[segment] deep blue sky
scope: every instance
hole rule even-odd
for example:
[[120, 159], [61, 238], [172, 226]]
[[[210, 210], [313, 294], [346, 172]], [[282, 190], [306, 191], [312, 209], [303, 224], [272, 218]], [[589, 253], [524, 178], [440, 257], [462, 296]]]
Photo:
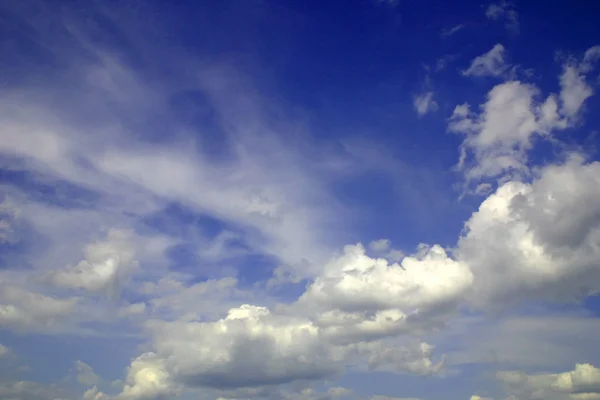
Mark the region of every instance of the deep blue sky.
[[[596, 1], [453, 1], [413, 0], [283, 1], [268, 0], [178, 1], [0, 1], [0, 398], [109, 400], [214, 399], [325, 400], [337, 398], [381, 400], [514, 399], [572, 400], [577, 392], [600, 397], [600, 319], [600, 167], [598, 152], [600, 61], [600, 4]], [[586, 375], [591, 381], [583, 390], [577, 378]]]

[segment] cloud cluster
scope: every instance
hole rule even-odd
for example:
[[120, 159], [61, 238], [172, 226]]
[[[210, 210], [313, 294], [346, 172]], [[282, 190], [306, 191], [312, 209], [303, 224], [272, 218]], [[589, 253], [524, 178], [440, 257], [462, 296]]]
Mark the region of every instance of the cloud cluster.
[[466, 70], [462, 71], [462, 75], [467, 76], [482, 77], [487, 76], [498, 77], [503, 75], [507, 70], [508, 66], [505, 60], [505, 48], [500, 44], [496, 44], [490, 51], [480, 56], [478, 56], [472, 61], [470, 66]]
[[[304, 138], [303, 125], [290, 123], [271, 110], [262, 97], [235, 70], [195, 60], [182, 72], [162, 63], [147, 75], [136, 72], [119, 54], [87, 45], [90, 35], [78, 31], [67, 29], [68, 45], [85, 55], [82, 65], [24, 92], [10, 85], [0, 97], [1, 161], [8, 170], [29, 176], [28, 186], [9, 183], [2, 187], [19, 205], [3, 198], [0, 208], [0, 246], [21, 240], [27, 251], [9, 258], [10, 265], [0, 273], [0, 327], [12, 331], [55, 332], [57, 328], [100, 335], [111, 329], [143, 339], [143, 346], [126, 369], [124, 380], [114, 395], [90, 366], [80, 360], [75, 363], [76, 381], [85, 388], [84, 400], [157, 400], [204, 392], [226, 399], [249, 398], [308, 400], [351, 398], [355, 394], [344, 388], [314, 389], [315, 382], [332, 381], [346, 372], [383, 371], [399, 374], [434, 375], [443, 371], [449, 358], [438, 357], [429, 338], [467, 310], [474, 313], [500, 311], [531, 302], [573, 303], [600, 291], [600, 165], [575, 154], [558, 163], [535, 168], [528, 155], [538, 139], [554, 139], [554, 133], [577, 125], [593, 88], [587, 79], [600, 57], [600, 47], [592, 47], [580, 58], [566, 59], [559, 81], [560, 92], [546, 96], [533, 84], [512, 80], [494, 86], [479, 109], [466, 104], [455, 107], [447, 129], [462, 135], [460, 169], [485, 199], [468, 218], [453, 247], [421, 244], [412, 255], [392, 248], [388, 239], [348, 245], [332, 258], [348, 215], [335, 190], [357, 171], [371, 171], [356, 154]], [[534, 375], [506, 370], [496, 376], [512, 393], [524, 398], [589, 399], [600, 398], [600, 372], [590, 364], [578, 364], [572, 372]], [[506, 77], [505, 48], [499, 44], [475, 59], [461, 75]], [[1, 398], [54, 399], [69, 397], [60, 390], [21, 380], [0, 384]], [[206, 139], [194, 121], [181, 122], [179, 101], [213, 116], [199, 125], [220, 134]], [[506, 21], [512, 31], [518, 29], [518, 15], [512, 6], [503, 1], [486, 8], [487, 18]], [[414, 97], [414, 106], [420, 117], [439, 108], [430, 85], [425, 92]], [[140, 123], [151, 115], [177, 122], [153, 132], [152, 123]], [[179, 207], [181, 221], [174, 229], [159, 218]], [[49, 102], [44, 93], [81, 93], [76, 104], [65, 97]], [[54, 186], [54, 204], [39, 196]], [[154, 74], [172, 79], [164, 85], [148, 78]], [[370, 400], [402, 400], [373, 395]], [[194, 226], [183, 233], [176, 229], [185, 224]], [[462, 364], [472, 361], [470, 354], [462, 354]], [[461, 24], [447, 32], [447, 37], [462, 28]], [[196, 246], [186, 254], [182, 245]], [[133, 133], [148, 130], [148, 138]], [[515, 363], [513, 352], [504, 357]]]
[[518, 398], [535, 399], [562, 400], [592, 400], [600, 398], [600, 369], [597, 368], [590, 364], [577, 364], [572, 371], [554, 374], [540, 374], [530, 375], [520, 371], [501, 371], [497, 373], [496, 377], [500, 382], [506, 386], [508, 392], [518, 396]]
[[[586, 73], [590, 72], [598, 53], [597, 47], [591, 47], [580, 62], [571, 61], [564, 65], [560, 80], [561, 90], [559, 95], [552, 94], [543, 100], [539, 99], [541, 92], [536, 86], [518, 81], [510, 81], [497, 85], [488, 93], [486, 102], [481, 107], [479, 112], [473, 112], [468, 104], [459, 105], [455, 108], [448, 125], [449, 130], [466, 136], [462, 145], [459, 167], [465, 170], [467, 180], [477, 180], [496, 177], [506, 181], [525, 177], [529, 174], [528, 155], [536, 139], [544, 139], [551, 138], [553, 132], [573, 127], [577, 122], [585, 100], [594, 92], [585, 79]], [[471, 153], [475, 160], [468, 167], [466, 164]]]
[[520, 27], [519, 16], [513, 4], [504, 0], [495, 3], [489, 4], [485, 11], [485, 14], [488, 19], [500, 21], [504, 20], [506, 29], [511, 33], [515, 34], [519, 33]]

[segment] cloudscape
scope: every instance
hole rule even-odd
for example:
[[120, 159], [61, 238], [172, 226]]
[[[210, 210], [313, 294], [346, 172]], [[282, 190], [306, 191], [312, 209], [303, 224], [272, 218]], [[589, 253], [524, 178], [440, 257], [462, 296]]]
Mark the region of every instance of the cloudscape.
[[600, 157], [598, 153], [600, 62], [600, 7], [594, 2], [354, 0], [340, 1], [286, 0], [158, 1], [0, 0], [0, 400], [600, 400]]

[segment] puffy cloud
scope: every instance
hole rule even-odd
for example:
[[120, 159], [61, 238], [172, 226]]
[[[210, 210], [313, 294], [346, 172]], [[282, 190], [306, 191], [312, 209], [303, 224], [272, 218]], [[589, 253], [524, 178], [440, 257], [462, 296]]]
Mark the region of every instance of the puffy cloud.
[[461, 72], [465, 76], [475, 76], [477, 77], [492, 76], [496, 77], [501, 76], [505, 73], [508, 68], [508, 66], [505, 61], [504, 56], [505, 48], [500, 44], [496, 44], [491, 50], [484, 54], [475, 58], [472, 62], [469, 68]]
[[7, 356], [9, 353], [10, 355], [10, 349], [5, 346], [1, 344], [0, 345], [0, 358]]
[[249, 294], [237, 287], [237, 279], [230, 277], [219, 279], [213, 279], [190, 284], [185, 277], [171, 277], [167, 276], [160, 279], [157, 283], [148, 282], [142, 287], [143, 291], [150, 295], [148, 310], [153, 316], [168, 320], [193, 320], [208, 319], [213, 320], [221, 316], [231, 308], [239, 305]]
[[133, 316], [143, 315], [146, 311], [146, 304], [142, 302], [138, 302], [138, 303], [131, 304], [124, 306], [123, 306], [119, 309], [117, 313], [119, 317], [125, 318]]
[[6, 382], [0, 382], [0, 398], [10, 400], [59, 400], [71, 398], [71, 396], [64, 390], [54, 385], [44, 385], [39, 383], [28, 381], [10, 381]]
[[107, 240], [89, 244], [84, 251], [86, 259], [74, 266], [70, 266], [58, 271], [54, 271], [49, 274], [49, 279], [54, 285], [64, 288], [83, 289], [93, 292], [103, 291], [110, 297], [117, 296], [119, 289], [119, 282], [128, 275], [137, 264], [134, 249], [130, 240], [131, 232], [111, 229], [108, 233]]
[[574, 300], [598, 292], [600, 288], [599, 249], [597, 244], [600, 239], [600, 205], [596, 199], [600, 198], [600, 163], [582, 164], [581, 159], [575, 157], [564, 165], [550, 166], [540, 170], [539, 175], [531, 184], [512, 182], [506, 183], [485, 200], [465, 225], [465, 231], [458, 243], [457, 256], [460, 261], [470, 266], [475, 277], [473, 288], [477, 300], [517, 300], [529, 297], [553, 300]]
[[[592, 93], [585, 81], [585, 73], [589, 72], [600, 51], [593, 48], [587, 51], [580, 63], [571, 62], [566, 64], [561, 79], [561, 95], [552, 94], [542, 101], [538, 100], [541, 91], [535, 86], [517, 81], [506, 82], [495, 86], [488, 94], [486, 103], [482, 105], [479, 113], [472, 112], [468, 103], [456, 107], [449, 121], [448, 127], [450, 131], [463, 134], [465, 138], [461, 147], [461, 155], [459, 167], [466, 170], [467, 180], [501, 176], [504, 180], [518, 178], [529, 173], [527, 153], [532, 147], [534, 138], [549, 138], [553, 131], [565, 129], [573, 126], [577, 120], [584, 102]], [[470, 151], [474, 156], [473, 166], [467, 166]]]
[[11, 243], [17, 241], [13, 226], [15, 219], [19, 216], [20, 212], [19, 208], [14, 202], [11, 198], [5, 195], [0, 204], [0, 244], [5, 243]]
[[600, 358], [600, 339], [596, 333], [600, 328], [600, 319], [588, 314], [569, 315], [523, 316], [504, 316], [499, 319], [497, 314], [492, 313], [488, 315], [475, 317], [460, 317], [449, 322], [436, 344], [446, 355], [452, 366], [483, 364], [526, 370], [546, 370], [555, 368], [560, 365], [573, 365], [584, 360], [594, 360]]
[[379, 239], [369, 243], [369, 248], [373, 253], [386, 259], [395, 262], [400, 261], [404, 257], [404, 253], [400, 250], [391, 248], [391, 241], [388, 239]]
[[520, 371], [501, 371], [497, 373], [496, 378], [506, 386], [508, 391], [520, 397], [535, 399], [567, 400], [586, 399], [595, 399], [600, 398], [600, 369], [597, 368], [590, 364], [577, 364], [574, 370], [566, 372], [554, 374], [540, 374], [530, 375]]
[[560, 84], [561, 88], [560, 97], [562, 105], [561, 110], [563, 114], [570, 118], [577, 118], [578, 115], [586, 99], [592, 96], [594, 92], [592, 88], [586, 81], [586, 74], [592, 70], [600, 57], [600, 46], [594, 46], [586, 51], [583, 58], [580, 62], [572, 59], [567, 62], [563, 68], [563, 73], [560, 78]]
[[495, 3], [489, 4], [485, 11], [485, 14], [488, 19], [495, 20], [504, 20], [506, 29], [510, 32], [514, 34], [518, 33], [520, 28], [518, 12], [517, 12], [512, 4], [504, 0]]
[[369, 400], [421, 400], [423, 399], [415, 398], [402, 398], [387, 396], [378, 395], [374, 395], [374, 396], [369, 397]]
[[122, 391], [116, 398], [116, 400], [153, 400], [168, 399], [179, 394], [176, 386], [171, 380], [170, 375], [165, 371], [164, 361], [158, 357], [153, 353], [145, 353], [133, 360], [128, 368], [126, 376], [125, 384]]
[[[229, 310], [227, 317], [211, 322], [203, 322], [184, 320], [169, 321], [151, 320], [147, 325], [151, 333], [154, 353], [145, 356], [154, 364], [152, 368], [160, 370], [160, 389], [167, 392], [179, 386], [212, 388], [225, 391], [250, 387], [266, 387], [297, 382], [323, 379], [342, 372], [347, 365], [366, 365], [373, 370], [387, 370], [401, 373], [432, 374], [443, 368], [443, 361], [436, 363], [432, 361], [433, 346], [423, 343], [418, 346], [401, 346], [376, 341], [366, 342], [360, 336], [354, 341], [341, 343], [324, 328], [309, 318], [280, 312], [274, 312], [263, 306], [243, 305]], [[155, 390], [136, 377], [140, 359], [135, 359], [131, 366], [123, 396], [132, 396], [137, 393], [145, 393]]]
[[75, 361], [75, 366], [77, 374], [77, 381], [81, 384], [87, 386], [93, 386], [97, 384], [100, 380], [100, 378], [93, 370], [89, 365], [79, 360]]
[[103, 393], [98, 390], [97, 386], [93, 386], [93, 387], [85, 391], [83, 396], [83, 400], [110, 400], [110, 396], [107, 395]]
[[153, 343], [158, 355], [168, 360], [169, 370], [174, 372], [179, 379], [193, 386], [209, 386], [221, 388], [250, 386], [283, 383], [295, 380], [320, 378], [329, 376], [338, 371], [338, 362], [342, 360], [346, 353], [325, 343], [317, 326], [306, 319], [274, 315], [265, 307], [245, 305], [231, 309], [226, 318], [213, 322], [154, 322], [152, 328], [154, 334]]
[[554, 129], [566, 127], [566, 122], [558, 117], [556, 97], [550, 96], [542, 103], [535, 102], [535, 98], [539, 93], [538, 89], [531, 85], [515, 81], [497, 85], [490, 91], [479, 115], [473, 114], [467, 104], [456, 107], [449, 123], [449, 130], [466, 135], [462, 148], [462, 154], [459, 166], [464, 169], [467, 151], [474, 151], [475, 165], [466, 172], [467, 179], [479, 179], [485, 177], [495, 177], [507, 172], [517, 175], [527, 173], [527, 151], [531, 150], [533, 135], [546, 136]]
[[304, 294], [299, 298], [298, 303], [304, 309], [316, 308], [322, 310], [317, 319], [319, 325], [325, 328], [325, 332], [340, 341], [358, 341], [388, 336], [420, 324], [425, 318], [420, 316], [442, 313], [452, 310], [456, 303], [470, 286], [473, 278], [469, 269], [465, 264], [452, 260], [440, 246], [422, 246], [416, 255], [403, 258], [401, 264], [389, 264], [384, 258], [375, 259], [366, 255], [364, 247], [360, 244], [353, 246], [346, 246], [343, 254], [326, 265], [322, 274], [311, 283]]
[[0, 284], [0, 326], [11, 329], [20, 330], [33, 330], [54, 328], [74, 311], [78, 300], [74, 298], [64, 299], [60, 299], [29, 291], [19, 286], [11, 285], [3, 280]]
[[417, 346], [407, 346], [399, 347], [380, 341], [375, 342], [359, 343], [354, 346], [360, 355], [365, 357], [367, 365], [370, 370], [383, 370], [420, 375], [431, 375], [439, 372], [444, 368], [445, 362], [445, 357], [436, 363], [432, 359], [433, 351], [435, 347], [427, 343], [421, 343]]
[[434, 112], [438, 110], [438, 106], [437, 102], [433, 98], [433, 91], [429, 91], [417, 95], [414, 97], [413, 102], [414, 107], [420, 117], [430, 112]]

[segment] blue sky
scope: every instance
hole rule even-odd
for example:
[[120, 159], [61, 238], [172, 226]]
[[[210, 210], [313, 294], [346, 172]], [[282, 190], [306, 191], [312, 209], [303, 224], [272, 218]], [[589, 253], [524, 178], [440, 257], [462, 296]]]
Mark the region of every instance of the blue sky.
[[600, 8], [591, 2], [447, 2], [431, 0], [129, 2], [27, 1], [0, 4], [0, 398], [31, 400], [155, 400], [159, 399], [344, 400], [567, 400], [600, 399], [600, 306], [600, 165], [598, 149], [600, 62]]

